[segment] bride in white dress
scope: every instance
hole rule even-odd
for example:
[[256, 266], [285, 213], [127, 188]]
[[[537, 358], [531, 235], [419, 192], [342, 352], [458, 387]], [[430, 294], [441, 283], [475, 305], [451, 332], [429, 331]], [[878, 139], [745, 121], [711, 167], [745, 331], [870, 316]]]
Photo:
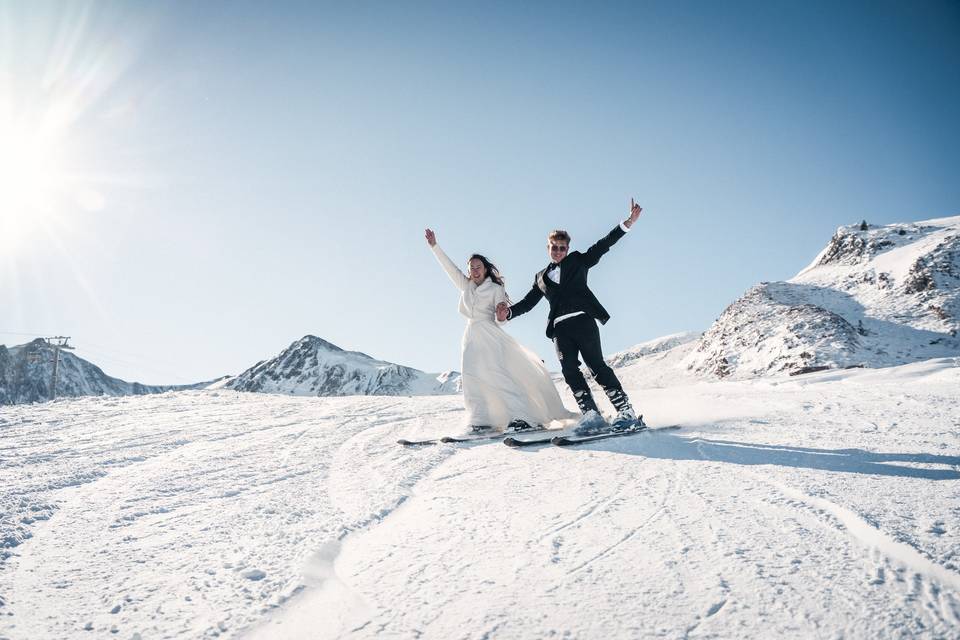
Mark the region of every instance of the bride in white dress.
[[459, 311], [468, 321], [462, 338], [461, 377], [467, 424], [475, 433], [490, 430], [522, 430], [541, 425], [548, 426], [551, 421], [575, 418], [580, 415], [566, 409], [550, 376], [540, 359], [503, 330], [495, 318], [496, 304], [508, 299], [497, 269], [483, 256], [475, 254], [469, 260], [469, 277], [460, 271], [438, 245], [433, 230], [427, 229], [425, 233], [426, 240], [450, 279], [460, 292]]

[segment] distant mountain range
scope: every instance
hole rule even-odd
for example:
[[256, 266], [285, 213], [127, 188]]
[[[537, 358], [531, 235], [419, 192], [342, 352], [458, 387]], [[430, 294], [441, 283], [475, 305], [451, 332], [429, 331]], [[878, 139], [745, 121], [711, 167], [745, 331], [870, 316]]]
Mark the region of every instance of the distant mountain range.
[[627, 366], [647, 357], [667, 352], [696, 340], [700, 338], [702, 334], [697, 332], [684, 332], [661, 337], [636, 345], [628, 349], [605, 358], [607, 363], [614, 368]]
[[[761, 282], [731, 304], [705, 333], [679, 333], [634, 346], [607, 359], [614, 368], [640, 364], [654, 369], [648, 379], [654, 385], [674, 374], [697, 379], [736, 379], [801, 374], [825, 369], [893, 366], [931, 358], [960, 356], [960, 218], [954, 217], [878, 227], [864, 224], [840, 227], [821, 253], [795, 277], [785, 282]], [[314, 396], [454, 394], [461, 391], [459, 372], [429, 373], [346, 350], [309, 334], [293, 343], [274, 358], [258, 363], [237, 376], [189, 385], [161, 386], [132, 383], [105, 375], [98, 366], [62, 351], [57, 396], [135, 395], [204, 388]], [[13, 347], [0, 346], [0, 405], [44, 401], [51, 397], [52, 349], [40, 340]]]
[[[52, 398], [53, 349], [39, 338], [27, 344], [9, 347], [0, 344], [0, 405], [5, 405], [45, 401]], [[108, 376], [97, 366], [66, 351], [61, 351], [56, 397], [68, 397], [98, 395], [117, 396], [153, 394], [172, 391], [203, 388], [209, 385], [210, 381], [188, 385], [145, 385], [135, 382], [128, 382]]]
[[427, 373], [408, 367], [378, 360], [359, 352], [346, 351], [316, 336], [307, 335], [289, 346], [274, 358], [257, 364], [237, 376], [216, 383], [213, 387], [240, 391], [278, 393], [312, 396], [385, 395], [430, 395], [459, 393], [460, 389], [460, 374], [455, 371], [440, 373]]
[[[145, 385], [107, 376], [97, 365], [62, 350], [56, 397], [140, 395], [184, 390], [225, 388], [240, 391], [316, 396], [375, 395], [425, 395], [460, 393], [460, 374], [454, 370], [432, 375], [409, 367], [374, 359], [363, 353], [346, 351], [316, 336], [308, 335], [292, 344], [274, 358], [258, 363], [239, 375], [187, 385]], [[45, 401], [51, 398], [53, 349], [40, 338], [27, 344], [11, 347], [0, 345], [0, 405]]]

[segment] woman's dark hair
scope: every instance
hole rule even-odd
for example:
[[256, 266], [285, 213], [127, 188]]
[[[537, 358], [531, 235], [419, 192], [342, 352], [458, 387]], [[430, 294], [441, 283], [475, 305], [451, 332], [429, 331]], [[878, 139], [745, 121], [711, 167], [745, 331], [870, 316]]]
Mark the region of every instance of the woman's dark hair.
[[497, 267], [493, 264], [484, 256], [480, 254], [472, 254], [468, 260], [468, 266], [470, 261], [476, 259], [481, 261], [486, 270], [487, 276], [495, 283], [504, 287], [504, 281]]

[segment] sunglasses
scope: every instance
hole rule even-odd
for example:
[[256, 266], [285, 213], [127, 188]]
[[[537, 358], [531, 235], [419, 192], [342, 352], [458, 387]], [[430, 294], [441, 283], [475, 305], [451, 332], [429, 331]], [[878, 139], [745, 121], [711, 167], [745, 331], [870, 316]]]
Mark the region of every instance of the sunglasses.
[[568, 247], [567, 245], [555, 245], [551, 244], [550, 246], [550, 250], [553, 251], [565, 251], [569, 248]]

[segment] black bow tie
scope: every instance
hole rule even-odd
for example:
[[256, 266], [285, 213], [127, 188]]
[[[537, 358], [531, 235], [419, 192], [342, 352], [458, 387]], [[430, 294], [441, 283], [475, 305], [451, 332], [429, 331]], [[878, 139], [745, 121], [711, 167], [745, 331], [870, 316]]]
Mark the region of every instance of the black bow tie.
[[549, 273], [560, 266], [559, 263], [554, 262], [547, 266], [546, 273]]

